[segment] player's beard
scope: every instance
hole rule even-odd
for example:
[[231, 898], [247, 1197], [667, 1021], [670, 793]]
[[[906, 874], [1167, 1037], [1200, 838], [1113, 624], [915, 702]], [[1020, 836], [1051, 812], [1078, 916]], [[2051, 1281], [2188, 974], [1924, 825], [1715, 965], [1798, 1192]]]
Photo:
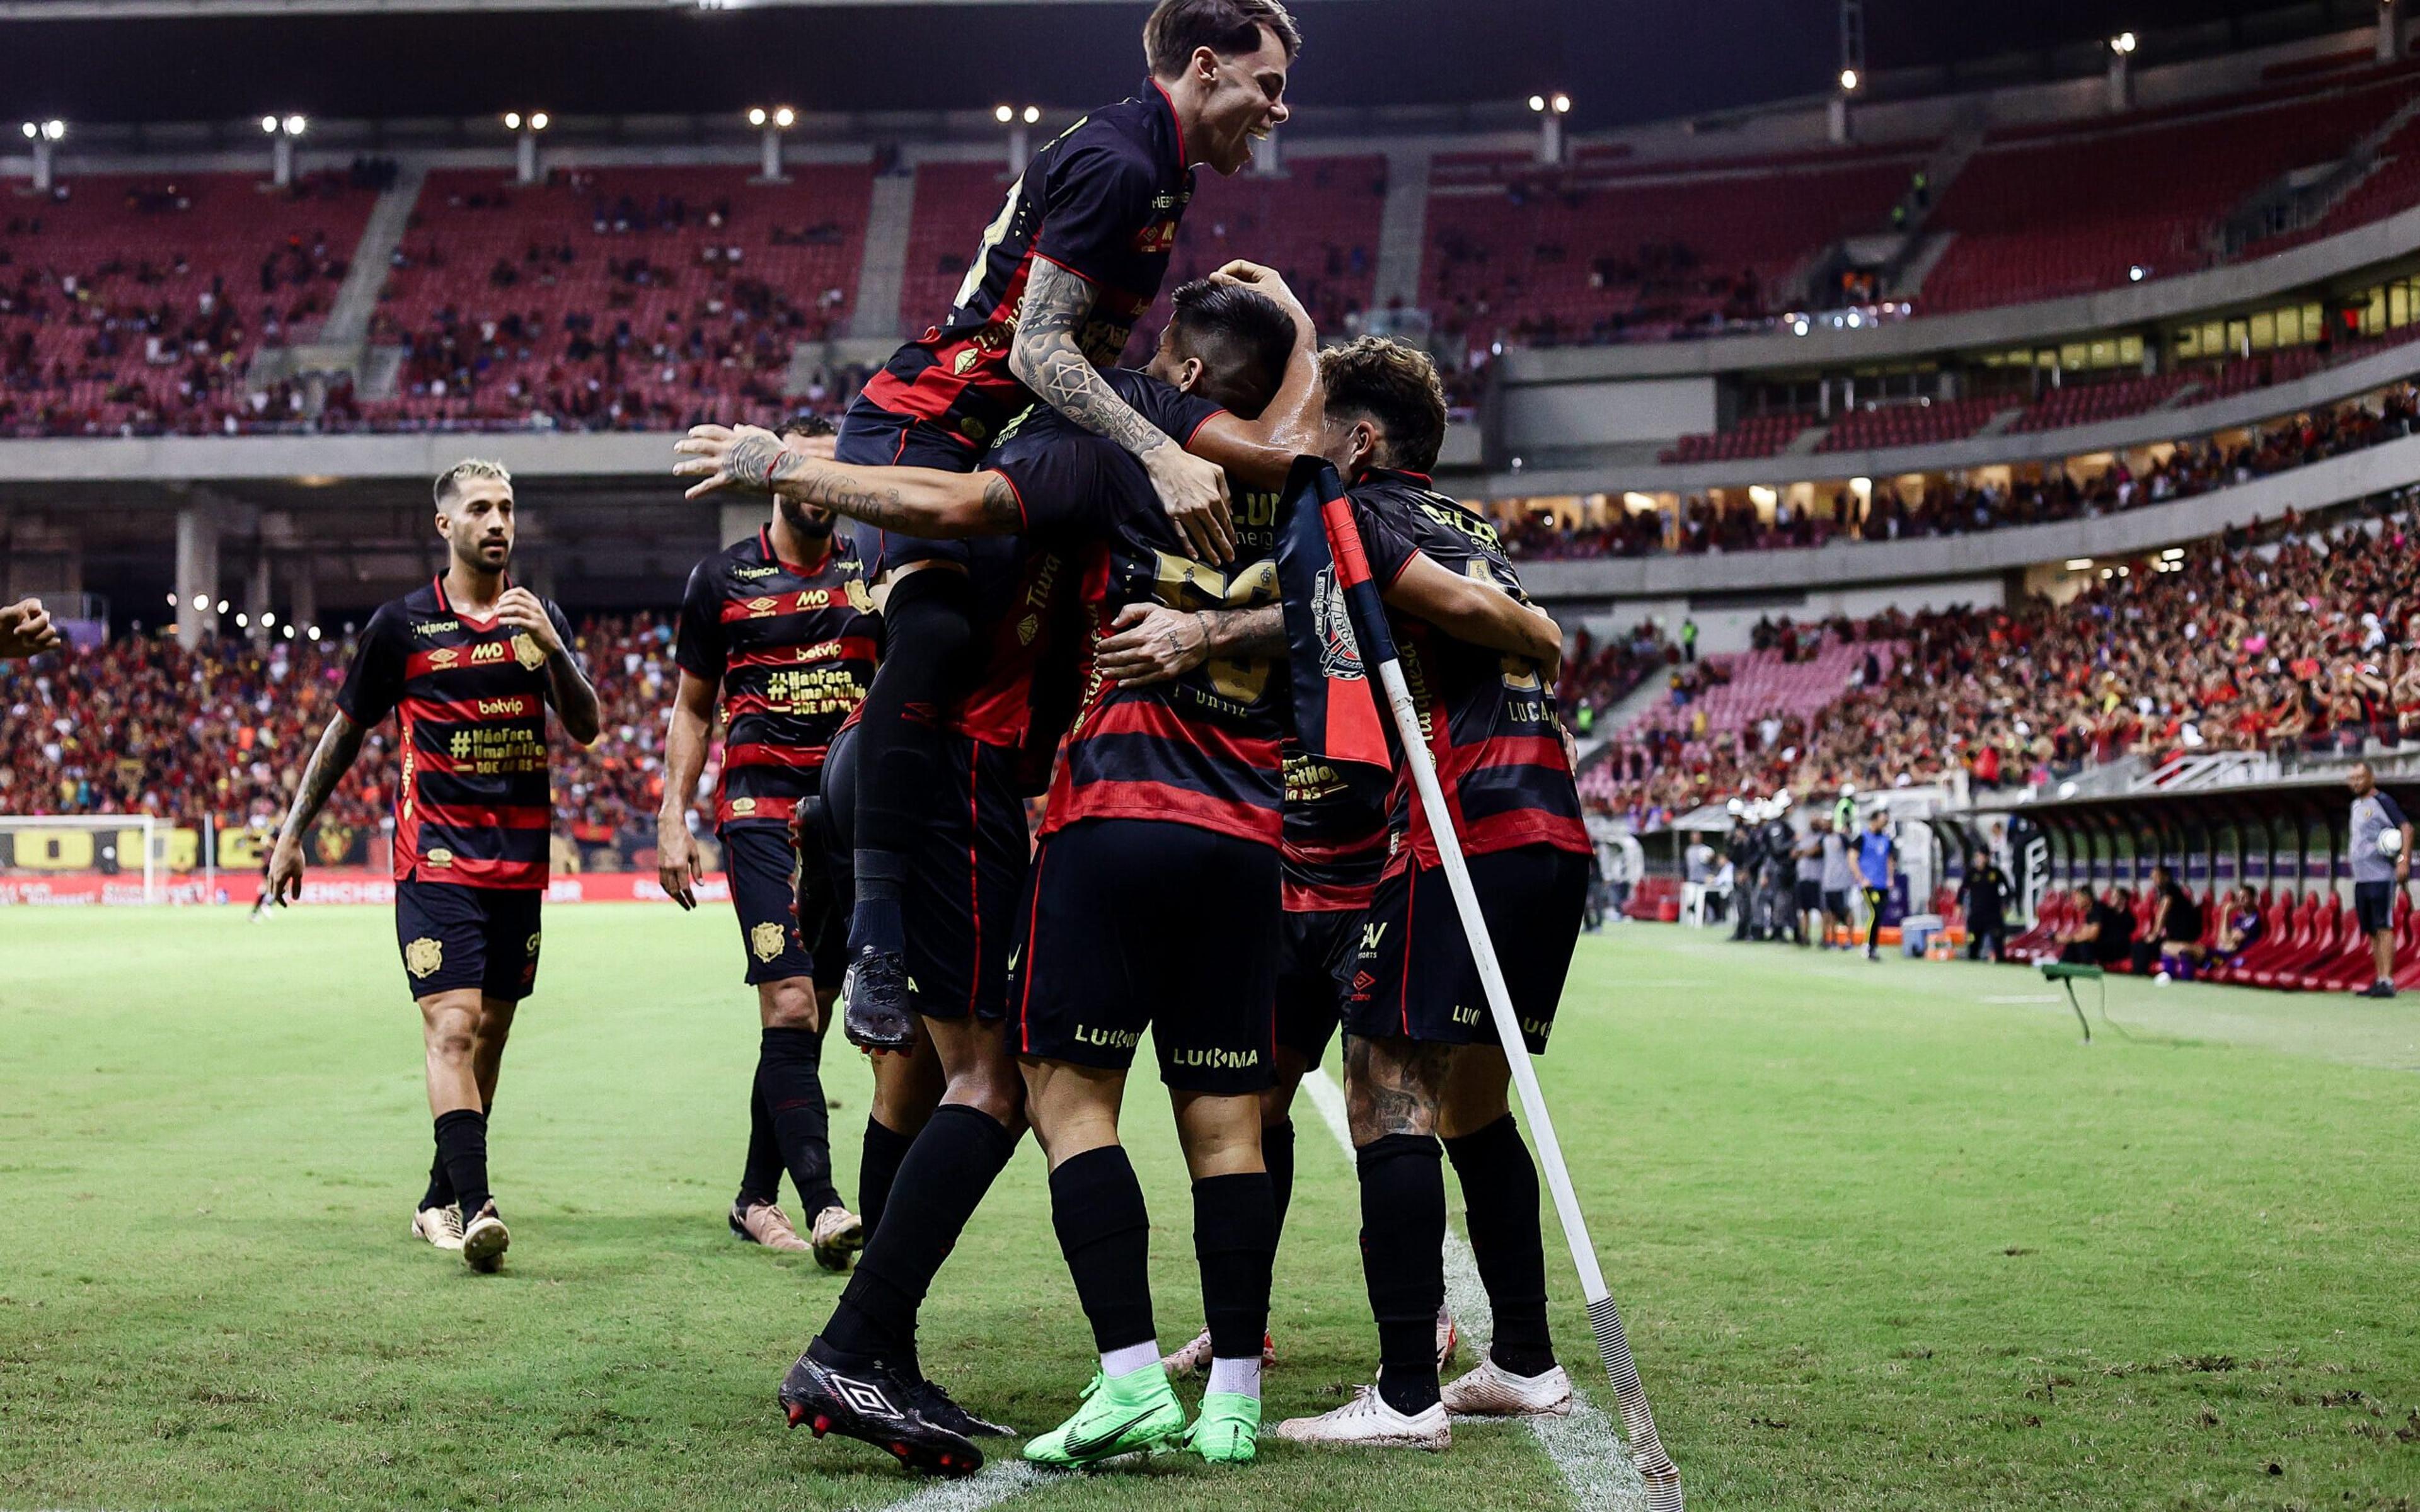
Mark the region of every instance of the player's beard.
[[512, 541], [506, 539], [503, 556], [491, 564], [484, 548], [484, 543], [475, 541], [456, 542], [453, 548], [453, 556], [468, 570], [478, 573], [499, 573], [508, 570], [512, 552]]
[[837, 517], [820, 512], [810, 512], [806, 506], [795, 500], [783, 498], [777, 501], [777, 508], [785, 526], [803, 540], [817, 541], [828, 539], [834, 532]]

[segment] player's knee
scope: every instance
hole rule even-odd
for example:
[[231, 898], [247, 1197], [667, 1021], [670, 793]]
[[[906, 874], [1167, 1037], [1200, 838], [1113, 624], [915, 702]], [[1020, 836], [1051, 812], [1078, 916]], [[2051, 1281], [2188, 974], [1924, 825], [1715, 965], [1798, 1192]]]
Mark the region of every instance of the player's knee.
[[811, 982], [803, 979], [786, 979], [759, 985], [760, 1019], [764, 1027], [817, 1029], [823, 1021], [816, 993]]

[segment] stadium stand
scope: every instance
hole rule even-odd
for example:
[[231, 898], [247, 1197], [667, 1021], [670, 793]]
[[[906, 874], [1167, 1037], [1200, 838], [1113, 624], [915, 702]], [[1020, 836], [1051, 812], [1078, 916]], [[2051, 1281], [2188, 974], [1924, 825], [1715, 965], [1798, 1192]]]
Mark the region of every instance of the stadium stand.
[[355, 171], [315, 174], [280, 192], [240, 174], [91, 176], [62, 184], [46, 197], [14, 199], [0, 211], [0, 436], [238, 433], [289, 424], [300, 417], [300, 399], [290, 389], [252, 393], [243, 380], [260, 347], [309, 338], [325, 316], [375, 202], [379, 170], [363, 163]]
[[1892, 404], [1851, 411], [1835, 424], [1815, 451], [1824, 453], [1923, 444], [1964, 439], [1984, 428], [2000, 410], [2015, 407], [2020, 401], [2005, 397], [1977, 397], [1916, 404]]
[[[275, 822], [290, 797], [318, 732], [329, 719], [352, 646], [349, 640], [273, 641], [264, 650], [241, 639], [216, 638], [191, 651], [166, 637], [126, 636], [92, 651], [71, 650], [0, 668], [0, 810], [17, 814], [148, 813], [184, 826]], [[588, 750], [559, 744], [555, 753], [554, 829], [593, 860], [610, 852], [618, 865], [652, 866], [655, 817], [662, 795], [663, 717], [675, 680], [668, 617], [589, 618], [579, 625], [577, 644], [597, 675], [604, 733]], [[388, 819], [395, 764], [392, 725], [375, 733], [326, 810], [325, 823], [375, 834]], [[719, 763], [719, 745], [709, 754], [706, 792]]]
[[844, 327], [862, 253], [872, 174], [866, 165], [799, 165], [785, 185], [752, 183], [746, 169], [723, 166], [575, 170], [525, 189], [473, 169], [431, 175], [388, 280], [373, 335], [405, 348], [401, 381], [394, 397], [356, 401], [359, 418], [377, 428], [520, 426], [538, 414], [557, 424], [592, 429], [675, 429], [705, 418], [778, 419], [794, 342], [824, 338]]
[[2044, 393], [2009, 427], [2015, 432], [2038, 432], [2120, 418], [2160, 408], [2170, 400], [2192, 380], [2184, 374], [2168, 374], [2063, 385]]
[[905, 330], [912, 337], [939, 321], [951, 307], [985, 227], [1002, 209], [1010, 180], [997, 158], [974, 162], [926, 161], [917, 166], [902, 285], [900, 316]]
[[2257, 242], [2252, 250], [2264, 255], [2312, 242], [2405, 210], [2420, 203], [2420, 116], [2402, 125], [2381, 144], [2375, 167], [2320, 217], [2305, 227]]
[[1437, 158], [1429, 208], [1420, 296], [1443, 330], [1481, 348], [1497, 340], [1539, 346], [1658, 338], [1730, 320], [1765, 316], [1789, 301], [1794, 273], [1810, 255], [1838, 239], [1878, 223], [1904, 184], [1916, 159], [1903, 147], [1896, 156], [1857, 153], [1756, 160], [1644, 177], [1592, 170], [1541, 170], [1502, 154], [1447, 154]]
[[1926, 229], [1957, 233], [1947, 252], [1925, 279], [1918, 304], [1926, 313], [1945, 313], [2088, 292], [2125, 284], [2135, 265], [2163, 277], [2191, 271], [2215, 261], [2211, 230], [2256, 189], [2292, 170], [2341, 157], [2410, 98], [2413, 74], [2399, 67], [2329, 82], [2319, 94], [2297, 83], [2221, 100], [2133, 114], [2120, 121], [2009, 129], [1993, 133], [1947, 190]]
[[1778, 454], [1819, 417], [1809, 413], [1749, 416], [1729, 431], [1683, 435], [1675, 447], [1660, 452], [1658, 460], [1665, 463], [1688, 463], [1761, 458]]
[[1369, 308], [1375, 282], [1381, 214], [1387, 191], [1386, 160], [1377, 156], [1291, 159], [1284, 177], [1197, 175], [1195, 194], [1182, 225], [1170, 282], [1202, 277], [1239, 255], [1277, 268], [1324, 332], [1343, 332], [1349, 319]]

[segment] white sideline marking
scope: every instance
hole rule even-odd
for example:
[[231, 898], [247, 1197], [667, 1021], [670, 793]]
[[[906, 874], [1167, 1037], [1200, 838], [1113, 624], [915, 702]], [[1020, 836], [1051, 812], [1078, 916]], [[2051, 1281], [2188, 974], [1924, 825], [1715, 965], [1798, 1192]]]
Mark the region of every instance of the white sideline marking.
[[882, 1512], [979, 1512], [1035, 1487], [1046, 1478], [1042, 1471], [1019, 1458], [991, 1460], [975, 1475], [962, 1479], [936, 1482], [884, 1508]]
[[[1613, 1421], [1583, 1393], [1576, 1393], [1573, 1412], [1563, 1417], [1532, 1417], [1523, 1420], [1565, 1479], [1577, 1512], [1593, 1512], [1598, 1507], [1644, 1508], [1644, 1485]], [[1492, 1314], [1466, 1241], [1449, 1225], [1444, 1252], [1447, 1302], [1464, 1338], [1473, 1350], [1482, 1354], [1492, 1334]], [[1350, 1163], [1354, 1152], [1342, 1091], [1322, 1069], [1314, 1068], [1301, 1083]]]

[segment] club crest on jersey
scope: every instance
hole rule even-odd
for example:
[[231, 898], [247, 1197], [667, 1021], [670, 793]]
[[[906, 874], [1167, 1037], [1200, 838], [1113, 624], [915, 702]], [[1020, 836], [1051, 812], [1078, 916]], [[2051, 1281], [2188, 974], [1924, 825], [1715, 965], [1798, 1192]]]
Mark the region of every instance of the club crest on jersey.
[[408, 971], [415, 978], [425, 979], [442, 967], [443, 952], [442, 941], [424, 935], [411, 941], [404, 947], [404, 959]]
[[735, 816], [746, 816], [753, 813], [756, 807], [756, 800], [752, 797], [739, 797], [732, 800], [730, 807]]
[[845, 594], [850, 608], [860, 613], [872, 612], [873, 603], [870, 591], [861, 579], [851, 578], [845, 582]]
[[784, 929], [777, 922], [768, 920], [752, 925], [749, 936], [751, 952], [762, 963], [769, 963], [781, 954], [784, 947]]
[[1365, 673], [1342, 588], [1330, 568], [1322, 568], [1315, 577], [1311, 606], [1323, 676], [1332, 681], [1364, 681]]
[[547, 658], [546, 653], [538, 645], [531, 634], [524, 632], [515, 636], [511, 642], [511, 648], [516, 660], [524, 669], [534, 671], [542, 666]]
[[424, 855], [423, 861], [432, 869], [443, 869], [451, 866], [455, 858], [454, 855], [448, 847], [433, 847]]

